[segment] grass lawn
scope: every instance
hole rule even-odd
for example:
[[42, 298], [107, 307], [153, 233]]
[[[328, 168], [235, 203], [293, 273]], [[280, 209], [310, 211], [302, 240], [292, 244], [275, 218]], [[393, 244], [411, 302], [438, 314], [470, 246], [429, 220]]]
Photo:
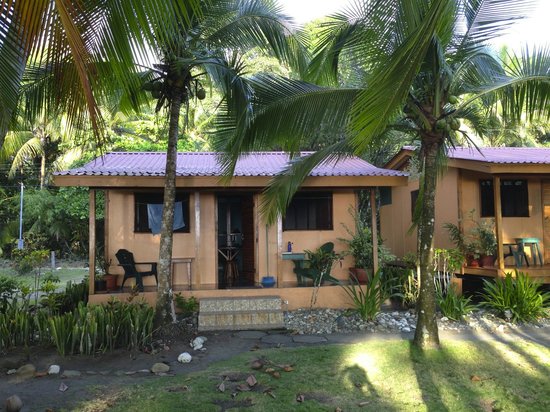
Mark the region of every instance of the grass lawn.
[[[228, 361], [218, 363], [201, 372], [151, 380], [147, 385], [118, 388], [97, 388], [98, 399], [81, 405], [79, 410], [88, 411], [108, 410], [113, 411], [217, 411], [230, 409], [234, 411], [335, 411], [339, 408], [343, 411], [544, 411], [550, 411], [550, 349], [533, 343], [465, 342], [446, 342], [442, 351], [423, 353], [413, 349], [407, 341], [369, 342], [364, 344], [315, 346], [292, 349], [270, 349], [242, 354]], [[254, 375], [257, 382], [251, 391], [239, 391], [238, 386], [247, 387], [246, 380], [249, 375]], [[261, 370], [253, 370], [250, 363], [259, 357], [268, 362]], [[267, 367], [276, 370], [281, 377], [274, 377]], [[225, 391], [221, 392], [218, 387], [222, 381]], [[283, 369], [285, 365], [292, 365], [288, 372]]]
[[[53, 272], [60, 278], [59, 289], [64, 289], [68, 281], [79, 282], [88, 274], [88, 268], [68, 267], [63, 267], [60, 269]], [[34, 286], [35, 278], [34, 274], [19, 275], [11, 268], [5, 266], [0, 268], [0, 275], [12, 276], [30, 286]], [[41, 278], [46, 273], [51, 272], [51, 268], [41, 268]]]

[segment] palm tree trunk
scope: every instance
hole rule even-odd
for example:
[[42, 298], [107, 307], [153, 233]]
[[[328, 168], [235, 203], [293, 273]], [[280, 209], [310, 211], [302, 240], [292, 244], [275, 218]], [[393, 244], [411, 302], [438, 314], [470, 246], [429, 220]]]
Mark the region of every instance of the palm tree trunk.
[[43, 190], [45, 185], [46, 165], [46, 155], [44, 151], [41, 156], [40, 178], [40, 190]]
[[437, 155], [443, 139], [432, 136], [423, 136], [422, 140], [421, 157], [423, 164], [423, 178], [421, 184], [419, 200], [422, 201], [420, 218], [418, 225], [419, 266], [420, 270], [420, 291], [417, 306], [417, 325], [413, 344], [423, 349], [439, 347], [439, 339], [436, 315], [436, 303], [433, 273], [433, 244], [435, 213], [435, 194], [438, 170]]
[[179, 130], [179, 120], [182, 101], [182, 92], [175, 92], [171, 100], [169, 124], [168, 146], [167, 151], [164, 194], [164, 203], [160, 239], [159, 256], [157, 297], [156, 304], [155, 325], [160, 326], [164, 324], [176, 322], [176, 319], [173, 298], [171, 265], [172, 261], [173, 237], [173, 229], [175, 194], [176, 171], [177, 159], [177, 142]]

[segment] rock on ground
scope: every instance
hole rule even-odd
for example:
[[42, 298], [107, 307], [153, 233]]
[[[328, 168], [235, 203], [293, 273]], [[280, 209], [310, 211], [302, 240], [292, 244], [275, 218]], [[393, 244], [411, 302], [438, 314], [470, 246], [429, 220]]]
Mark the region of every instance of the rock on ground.
[[151, 368], [151, 372], [156, 374], [161, 373], [165, 373], [169, 371], [170, 370], [170, 366], [164, 363], [160, 362], [159, 363], [155, 363]]

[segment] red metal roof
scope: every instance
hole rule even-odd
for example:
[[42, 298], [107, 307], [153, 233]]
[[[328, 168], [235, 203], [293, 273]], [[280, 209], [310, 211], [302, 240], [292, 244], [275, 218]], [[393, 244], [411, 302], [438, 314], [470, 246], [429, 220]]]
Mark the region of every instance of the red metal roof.
[[[550, 164], [550, 148], [528, 147], [479, 147], [479, 151], [476, 147], [457, 147], [449, 149], [448, 156], [453, 159], [467, 160], [500, 164]], [[417, 148], [413, 146], [404, 146], [402, 150], [413, 151]]]
[[[61, 176], [164, 176], [166, 153], [162, 152], [110, 152], [92, 161], [81, 167], [56, 173]], [[407, 176], [403, 172], [375, 167], [369, 163], [357, 157], [347, 157], [337, 161], [330, 161], [317, 166], [310, 174], [310, 176]], [[234, 176], [273, 176], [281, 172], [288, 165], [289, 155], [283, 152], [253, 152], [242, 156], [237, 163]], [[220, 154], [212, 152], [179, 152], [177, 162], [177, 176], [222, 176], [222, 169], [218, 160]], [[302, 152], [302, 155], [307, 155], [312, 152]]]

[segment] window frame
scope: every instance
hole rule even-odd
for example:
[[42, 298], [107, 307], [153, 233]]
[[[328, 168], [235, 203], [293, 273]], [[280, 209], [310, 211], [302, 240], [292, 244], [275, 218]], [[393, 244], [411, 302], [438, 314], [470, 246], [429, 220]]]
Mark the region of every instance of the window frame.
[[[334, 217], [333, 196], [333, 192], [321, 191], [323, 192], [314, 192], [304, 191], [302, 192], [297, 192], [288, 206], [282, 223], [282, 231], [334, 231]], [[325, 215], [317, 213], [323, 209], [319, 207], [321, 201], [326, 201], [328, 210], [326, 214], [328, 220], [327, 220], [325, 225], [320, 225], [319, 222], [320, 217]], [[305, 211], [306, 215], [306, 227], [299, 226], [297, 219], [299, 219], [297, 210]], [[317, 216], [314, 223], [311, 220], [310, 215], [311, 207], [315, 207]], [[290, 224], [290, 213], [293, 213], [294, 224]], [[313, 204], [309, 203], [312, 199], [318, 201]], [[308, 203], [306, 208], [303, 204], [304, 201]]]
[[[147, 233], [151, 234], [152, 232], [148, 225], [147, 208], [147, 203], [159, 204], [163, 203], [163, 191], [133, 191], [134, 215], [134, 233]], [[186, 192], [176, 191], [175, 202], [182, 202], [182, 212], [185, 225], [184, 227], [173, 231], [173, 233], [190, 233], [190, 193]], [[143, 210], [138, 210], [138, 206], [143, 206]], [[152, 198], [153, 201], [146, 202], [146, 200]], [[144, 216], [143, 222], [140, 218]]]
[[413, 190], [410, 192], [411, 204], [411, 220], [414, 220], [415, 211], [416, 205], [419, 195], [420, 188], [415, 190]]
[[[516, 217], [530, 217], [529, 202], [529, 181], [526, 179], [501, 179], [501, 209], [503, 218]], [[480, 217], [487, 218], [495, 217], [493, 179], [479, 179], [480, 201]], [[511, 187], [521, 187], [520, 190], [508, 189]], [[512, 202], [514, 206], [509, 206]]]

